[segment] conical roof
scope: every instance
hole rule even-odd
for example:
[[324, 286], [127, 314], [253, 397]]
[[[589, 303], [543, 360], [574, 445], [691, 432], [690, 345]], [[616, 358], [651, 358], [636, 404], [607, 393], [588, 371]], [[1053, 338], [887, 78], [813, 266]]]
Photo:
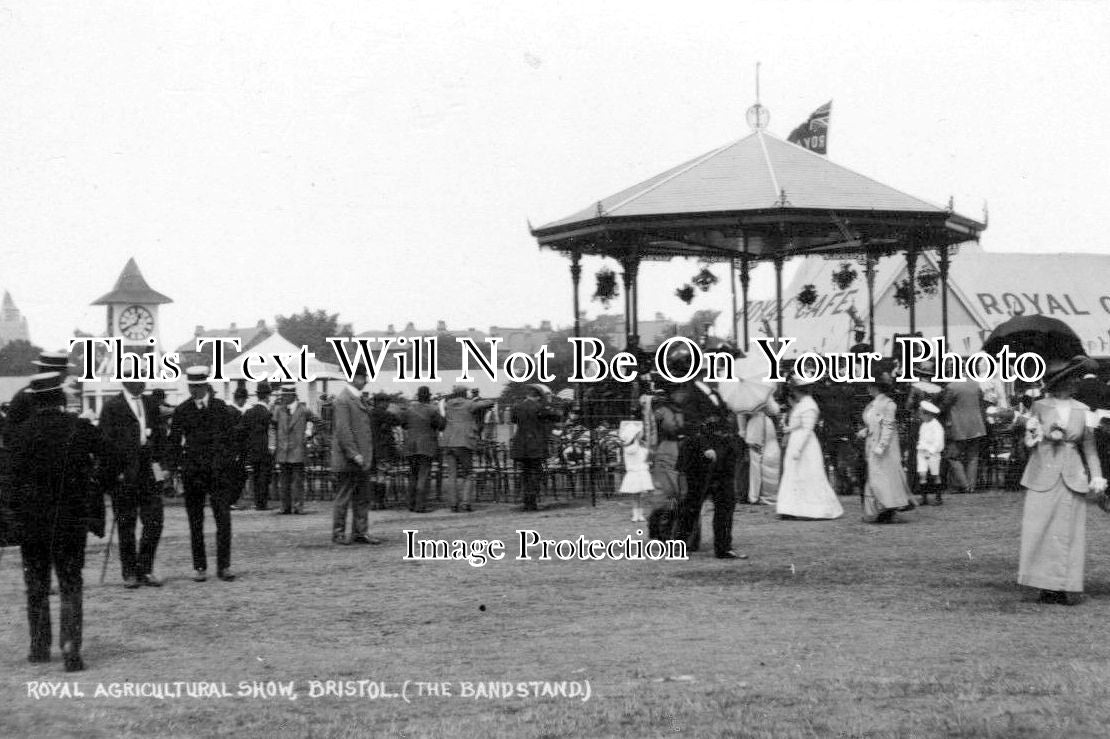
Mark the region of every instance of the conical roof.
[[784, 193], [787, 207], [802, 209], [900, 211], [942, 214], [945, 209], [887, 186], [817, 154], [761, 130], [702, 155], [606, 198], [572, 215], [540, 227], [537, 231], [595, 218], [601, 213], [609, 217], [758, 210], [779, 207]]
[[115, 284], [113, 290], [94, 301], [91, 305], [104, 305], [114, 303], [130, 303], [163, 304], [174, 302], [170, 298], [150, 288], [140, 271], [133, 256], [127, 262]]
[[879, 182], [761, 129], [605, 198], [573, 214], [532, 230], [541, 243], [556, 247], [564, 239], [575, 239], [579, 245], [586, 234], [629, 226], [635, 229], [661, 229], [673, 222], [683, 228], [712, 224], [746, 226], [765, 224], [767, 215], [800, 217], [803, 223], [823, 222], [834, 226], [828, 234], [813, 233], [812, 246], [837, 240], [846, 223], [873, 222], [878, 216], [886, 227], [894, 223], [931, 223], [958, 229], [952, 243], [974, 237], [985, 226]]

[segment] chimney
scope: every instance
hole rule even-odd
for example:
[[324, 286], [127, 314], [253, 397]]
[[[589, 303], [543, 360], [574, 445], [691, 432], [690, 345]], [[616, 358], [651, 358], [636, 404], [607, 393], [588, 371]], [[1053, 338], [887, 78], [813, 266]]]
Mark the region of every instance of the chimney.
[[439, 320], [437, 323], [436, 329], [437, 333], [447, 333], [447, 327], [445, 321]]
[[552, 331], [552, 328], [550, 320], [543, 320], [540, 325], [539, 330], [548, 332]]
[[232, 322], [230, 325], [229, 330], [234, 332], [237, 328], [236, 322]]
[[257, 328], [261, 329], [265, 329], [267, 327], [264, 319], [260, 319], [257, 324]]
[[404, 330], [409, 333], [414, 332], [415, 330], [414, 323], [410, 321], [406, 325]]
[[194, 336], [200, 336], [204, 334], [205, 330], [203, 325], [197, 325], [195, 327]]
[[387, 334], [392, 335], [396, 333], [395, 330], [394, 324], [388, 324], [387, 329]]

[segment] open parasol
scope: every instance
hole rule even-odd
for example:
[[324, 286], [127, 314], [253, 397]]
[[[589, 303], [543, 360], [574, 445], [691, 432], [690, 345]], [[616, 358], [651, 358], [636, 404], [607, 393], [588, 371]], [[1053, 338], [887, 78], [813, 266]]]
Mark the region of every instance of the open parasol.
[[1007, 320], [994, 329], [983, 345], [983, 351], [994, 355], [1007, 345], [1013, 353], [1033, 352], [1047, 359], [1069, 359], [1086, 353], [1083, 343], [1074, 331], [1065, 323], [1058, 319], [1042, 315], [1020, 315]]

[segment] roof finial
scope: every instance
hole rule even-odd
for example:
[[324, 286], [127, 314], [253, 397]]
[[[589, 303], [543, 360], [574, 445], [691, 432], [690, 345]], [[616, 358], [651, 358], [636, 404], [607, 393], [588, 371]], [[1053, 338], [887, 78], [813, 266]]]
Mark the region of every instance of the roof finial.
[[984, 200], [983, 207], [983, 223], [985, 229], [989, 224], [989, 216], [988, 205], [986, 200]]
[[761, 105], [760, 98], [760, 92], [759, 75], [761, 63], [757, 61], [756, 66], [756, 103], [748, 109], [746, 116], [747, 122], [753, 131], [760, 131], [766, 128], [769, 122], [770, 115], [768, 110]]

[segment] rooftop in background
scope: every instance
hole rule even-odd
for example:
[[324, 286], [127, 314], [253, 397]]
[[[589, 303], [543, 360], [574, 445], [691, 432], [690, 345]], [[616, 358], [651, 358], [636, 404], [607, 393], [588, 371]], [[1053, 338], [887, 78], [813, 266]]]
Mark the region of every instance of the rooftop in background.
[[94, 301], [91, 305], [104, 305], [112, 303], [131, 303], [164, 304], [174, 302], [170, 298], [150, 288], [140, 271], [133, 256], [127, 262], [115, 284], [113, 290]]
[[266, 324], [265, 320], [260, 319], [254, 326], [242, 328], [233, 323], [228, 328], [206, 328], [202, 325], [197, 325], [194, 331], [194, 338], [188, 342], [181, 345], [175, 350], [181, 357], [184, 364], [200, 363], [205, 364], [210, 357], [212, 350], [209, 345], [203, 353], [197, 353], [195, 339], [201, 336], [216, 338], [239, 338], [241, 343], [241, 350], [237, 351], [230, 347], [225, 345], [224, 354], [225, 360], [231, 359], [251, 349], [272, 335], [275, 331]]

